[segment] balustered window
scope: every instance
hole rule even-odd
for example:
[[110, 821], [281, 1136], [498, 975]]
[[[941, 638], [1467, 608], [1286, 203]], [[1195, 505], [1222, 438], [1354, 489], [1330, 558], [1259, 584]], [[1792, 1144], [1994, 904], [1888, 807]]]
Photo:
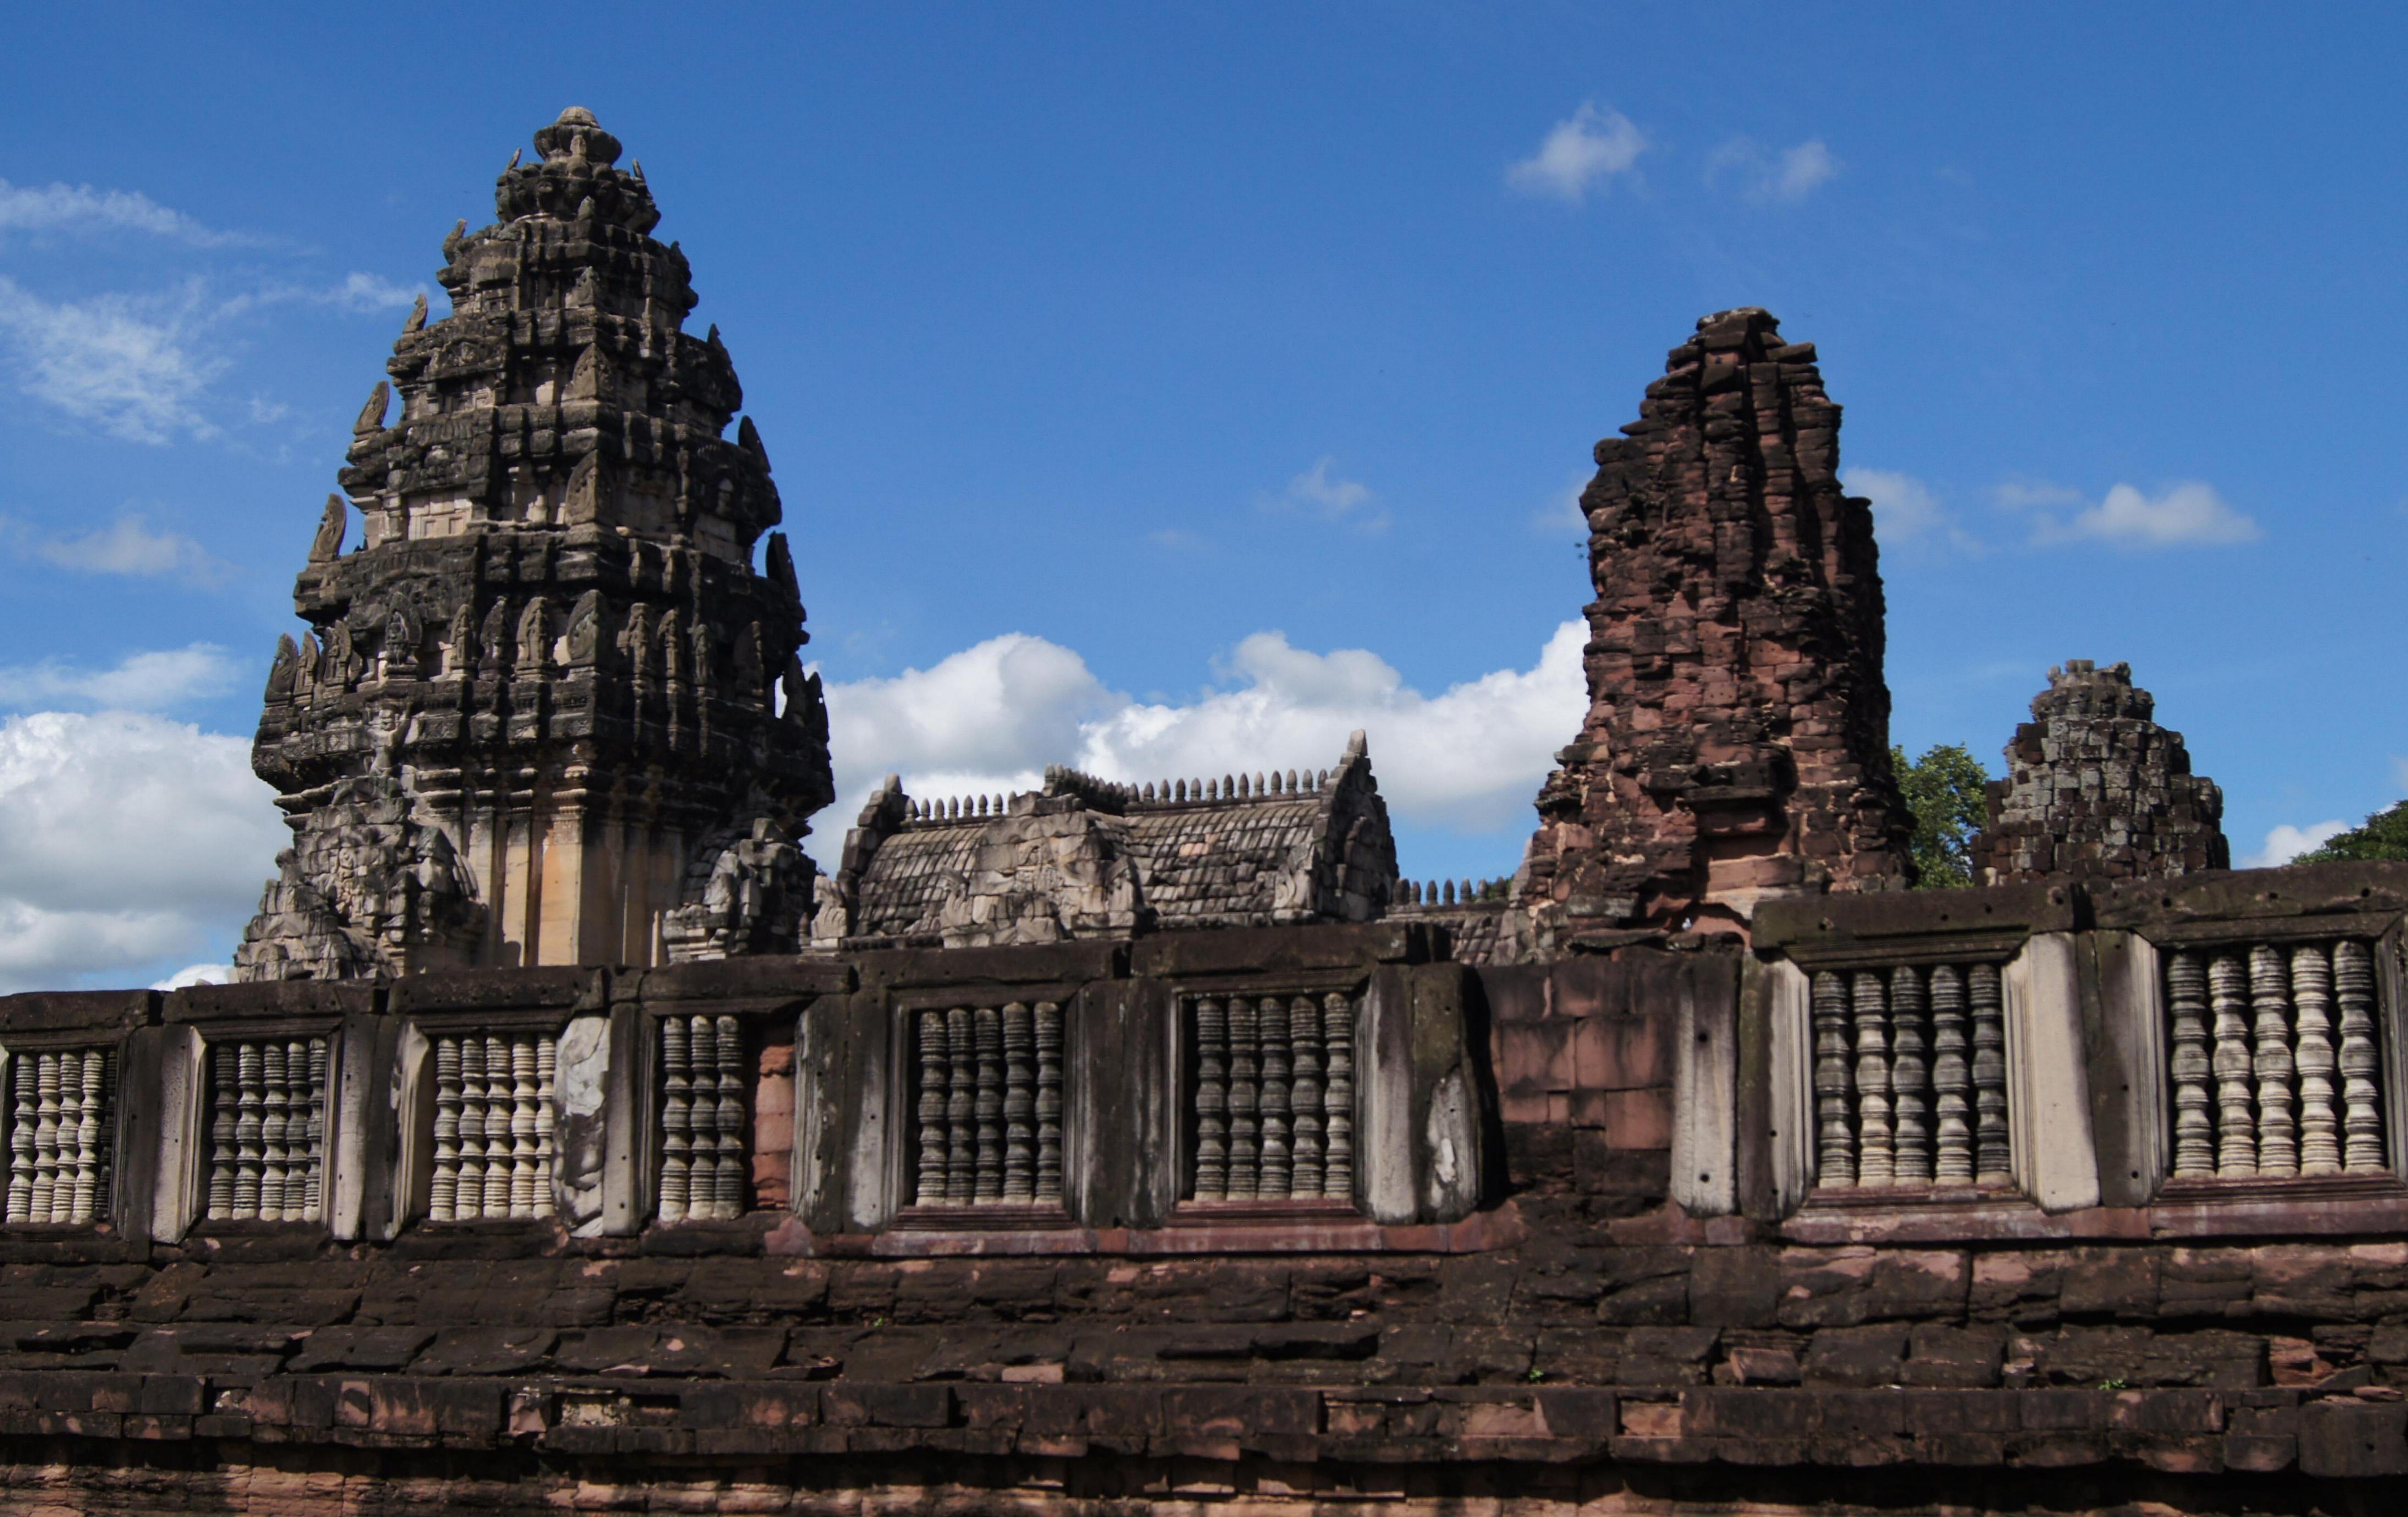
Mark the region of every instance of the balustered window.
[[553, 1216], [554, 1091], [558, 1044], [552, 1035], [439, 1035], [433, 1039], [436, 1086], [432, 1174], [428, 1215], [434, 1223]]
[[1811, 993], [1817, 1183], [1819, 1188], [1870, 1188], [2010, 1183], [2012, 1180], [2004, 1018], [2000, 969], [1994, 964], [1944, 965], [1813, 973]]
[[1060, 1003], [1040, 1002], [924, 1009], [912, 1014], [913, 1105], [918, 1133], [909, 1193], [919, 1206], [1032, 1205], [1058, 1206], [1063, 1202], [1064, 1015]]
[[2322, 942], [2174, 950], [2164, 956], [2165, 998], [2170, 1024], [2169, 1069], [2173, 1110], [2172, 1173], [2176, 1179], [2282, 1178], [2387, 1173], [2377, 984], [2371, 944], [2347, 938]]
[[668, 1016], [660, 1020], [662, 1087], [660, 1159], [657, 1179], [657, 1216], [662, 1223], [740, 1218], [750, 1202], [746, 1074], [748, 1043], [740, 1019], [732, 1015]]
[[8, 1224], [90, 1224], [103, 1219], [108, 1209], [112, 1167], [117, 1066], [116, 1051], [106, 1046], [51, 1051], [24, 1051], [12, 1056], [13, 1108], [9, 1132], [10, 1170], [4, 1217]]
[[210, 1046], [211, 1098], [208, 1216], [210, 1220], [318, 1222], [323, 1217], [329, 1039], [320, 1037], [215, 1042]]
[[1191, 1076], [1188, 1106], [1189, 1199], [1199, 1202], [1315, 1199], [1352, 1205], [1354, 1186], [1355, 1003], [1345, 994], [1200, 996], [1187, 1002]]

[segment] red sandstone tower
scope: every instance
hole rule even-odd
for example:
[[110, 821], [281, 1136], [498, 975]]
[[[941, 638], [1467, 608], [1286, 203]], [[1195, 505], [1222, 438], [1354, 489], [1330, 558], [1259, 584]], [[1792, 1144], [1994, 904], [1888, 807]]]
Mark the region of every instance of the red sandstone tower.
[[1846, 495], [1838, 479], [1839, 407], [1826, 396], [1812, 344], [1785, 344], [1769, 312], [1743, 308], [1706, 317], [1647, 391], [1639, 420], [1596, 446], [1598, 472], [1584, 494], [1596, 600], [1584, 609], [1593, 632], [1584, 658], [1592, 706], [1577, 740], [1563, 750], [1536, 803], [1542, 820], [1527, 849], [1519, 890], [1543, 937], [1627, 927], [1743, 931], [1757, 899], [1772, 894], [1899, 888], [1909, 882], [1909, 823], [1888, 760], [1889, 695], [1883, 677], [1884, 602], [1869, 502]]

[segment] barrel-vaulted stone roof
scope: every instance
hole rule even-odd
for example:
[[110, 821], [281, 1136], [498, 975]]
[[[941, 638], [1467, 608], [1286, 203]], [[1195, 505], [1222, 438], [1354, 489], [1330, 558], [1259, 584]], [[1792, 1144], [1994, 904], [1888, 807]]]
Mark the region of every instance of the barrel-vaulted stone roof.
[[915, 801], [893, 776], [873, 794], [848, 837], [840, 871], [824, 888], [814, 939], [822, 946], [970, 946], [1119, 936], [1144, 930], [1364, 921], [1383, 913], [1396, 875], [1394, 841], [1361, 733], [1357, 732], [1334, 769], [1127, 786], [1060, 767], [1049, 772], [1042, 788], [1008, 796]]

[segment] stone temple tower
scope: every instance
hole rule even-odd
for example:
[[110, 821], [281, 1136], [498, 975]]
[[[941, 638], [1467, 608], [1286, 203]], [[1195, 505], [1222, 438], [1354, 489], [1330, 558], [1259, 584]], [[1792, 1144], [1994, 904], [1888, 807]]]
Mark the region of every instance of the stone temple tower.
[[2185, 738], [2156, 722], [2154, 696], [2133, 683], [2128, 663], [2100, 668], [2090, 660], [2071, 660], [2048, 671], [2049, 686], [2031, 701], [2032, 721], [2019, 725], [2005, 751], [2010, 775], [1986, 786], [1987, 823], [1971, 848], [1983, 884], [2028, 883], [2062, 879], [2162, 879], [2230, 866], [2229, 843], [2220, 827], [2222, 794], [2212, 779], [2193, 773]]
[[1639, 420], [1595, 448], [1598, 471], [1584, 494], [1596, 600], [1587, 607], [1589, 715], [1537, 798], [1542, 823], [1527, 847], [1519, 894], [1542, 937], [1632, 927], [1736, 930], [1764, 894], [1896, 888], [1907, 884], [1910, 827], [1888, 761], [1889, 697], [1884, 679], [1884, 602], [1869, 503], [1847, 495], [1838, 480], [1839, 407], [1826, 397], [1812, 345], [1785, 343], [1769, 313], [1747, 308], [1707, 316], [1647, 391]]
[[[696, 301], [685, 255], [650, 236], [660, 218], [638, 165], [617, 167], [622, 145], [581, 108], [534, 134], [540, 160], [509, 166], [496, 185], [496, 224], [444, 239], [447, 319], [414, 310], [366, 408], [294, 593], [308, 633], [277, 648], [252, 762], [278, 792], [295, 836], [236, 957], [241, 980], [394, 976], [439, 966], [648, 964], [791, 947], [810, 908], [810, 866], [794, 844], [832, 794], [823, 693], [796, 657], [807, 638], [791, 551], [772, 532], [758, 573], [754, 549], [781, 514], [766, 451], [749, 417], [726, 436], [742, 394], [716, 327], [699, 338], [681, 328]], [[366, 523], [362, 546], [342, 551], [352, 509]]]

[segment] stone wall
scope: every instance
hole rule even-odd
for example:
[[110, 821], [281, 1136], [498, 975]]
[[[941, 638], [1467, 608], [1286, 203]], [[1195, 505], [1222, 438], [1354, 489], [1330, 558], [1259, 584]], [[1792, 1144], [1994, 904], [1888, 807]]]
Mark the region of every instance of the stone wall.
[[[2396, 1055], [2380, 1074], [2389, 1159], [2381, 1174], [2193, 1180], [2170, 1173], [2161, 969], [2181, 956], [2365, 940], [2382, 946], [2382, 1024], [2394, 1051], [2408, 870], [2346, 866], [2218, 876], [2122, 892], [2057, 887], [1828, 898], [1760, 913], [1753, 952], [1643, 950], [1472, 971], [1433, 956], [1441, 940], [1406, 923], [1005, 949], [760, 959], [623, 974], [571, 969], [423, 976], [391, 987], [294, 984], [0, 999], [0, 1083], [38, 1119], [17, 1072], [47, 1048], [122, 1047], [115, 1195], [104, 1224], [0, 1226], [0, 1504], [88, 1510], [356, 1510], [429, 1504], [856, 1511], [873, 1498], [940, 1510], [1097, 1510], [1139, 1497], [1270, 1511], [1377, 1503], [1390, 1510], [2067, 1510], [2149, 1501], [2169, 1511], [2359, 1510], [2408, 1469], [2408, 1234]], [[1820, 983], [2000, 963], [2012, 1101], [2017, 1162], [2005, 1183], [1833, 1185], [1781, 1157], [1816, 1044], [1788, 1042]], [[1182, 1006], [1308, 983], [1359, 996], [1364, 1180], [1354, 1205], [1197, 1202], [1181, 1195]], [[932, 1110], [909, 1099], [912, 1046], [894, 1038], [926, 1009], [1053, 1001], [1097, 1080], [1073, 1093], [1057, 1210], [917, 1205], [894, 1191]], [[413, 1038], [454, 1027], [557, 1036], [556, 1214], [440, 1224], [418, 1209], [443, 1121]], [[323, 1219], [307, 1224], [180, 1217], [218, 1160], [205, 1111], [214, 1046], [310, 1033], [333, 1039]], [[656, 1182], [671, 1102], [662, 1027], [737, 1023], [752, 1182], [737, 1217], [663, 1223]], [[1907, 1009], [1851, 1001], [1849, 1140], [1868, 1139], [1877, 1063], [1894, 1146], [1907, 1143]], [[2254, 1009], [2298, 1025], [2296, 1070], [2313, 1074], [2311, 980]], [[1467, 1205], [1430, 1204], [1445, 1138], [1470, 1170]], [[1449, 1089], [1469, 1091], [1472, 1126], [1448, 1130]], [[2064, 1183], [2069, 1153], [2091, 1166], [2086, 1195]]]

